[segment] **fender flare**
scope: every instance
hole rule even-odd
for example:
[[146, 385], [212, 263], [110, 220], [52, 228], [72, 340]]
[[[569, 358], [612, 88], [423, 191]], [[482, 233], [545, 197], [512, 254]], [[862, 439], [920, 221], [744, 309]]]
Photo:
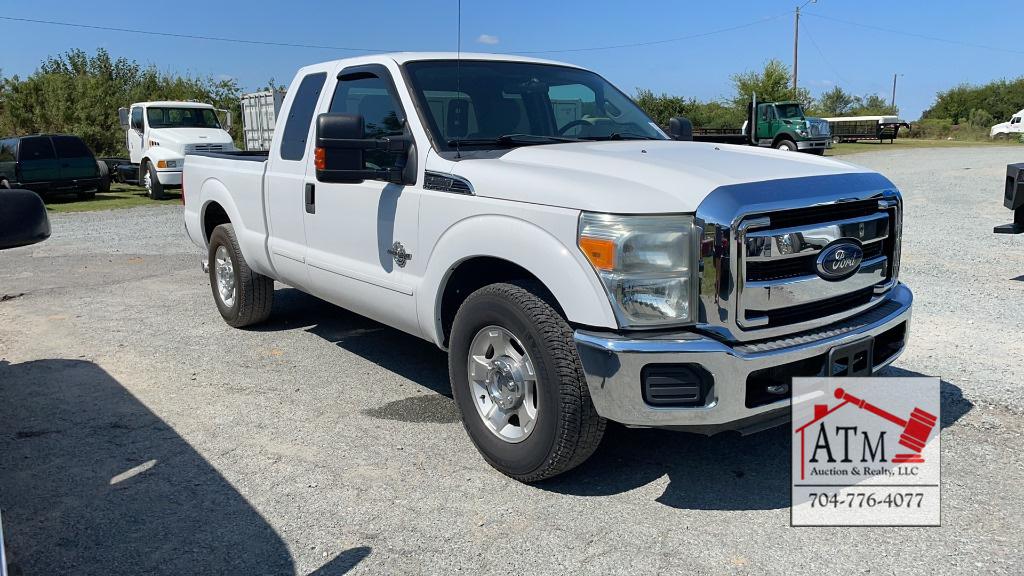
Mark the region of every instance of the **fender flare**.
[[461, 263], [476, 257], [488, 257], [506, 260], [525, 269], [534, 276], [551, 292], [571, 323], [614, 329], [618, 326], [605, 290], [593, 268], [574, 244], [569, 245], [539, 226], [517, 217], [490, 214], [469, 217], [453, 224], [436, 241], [424, 267], [425, 273], [417, 294], [417, 312], [421, 332], [442, 347], [444, 338], [441, 322], [441, 306], [446, 284], [452, 273]]

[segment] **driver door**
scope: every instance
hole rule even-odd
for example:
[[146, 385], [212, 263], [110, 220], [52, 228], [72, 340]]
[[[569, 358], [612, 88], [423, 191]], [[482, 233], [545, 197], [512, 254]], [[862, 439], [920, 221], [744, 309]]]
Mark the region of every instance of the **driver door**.
[[144, 132], [145, 128], [144, 117], [144, 109], [141, 107], [133, 107], [130, 112], [129, 119], [129, 127], [126, 133], [126, 143], [129, 153], [130, 161], [134, 164], [139, 164], [144, 156]]
[[[334, 183], [317, 181], [312, 154], [308, 154], [305, 187], [312, 187], [312, 201], [304, 213], [307, 244], [306, 263], [310, 281], [317, 295], [350, 310], [410, 332], [419, 333], [414, 297], [414, 280], [422, 276], [421, 270], [428, 255], [418, 247], [418, 214], [420, 195], [417, 187], [390, 183], [379, 180], [367, 180], [357, 183]], [[406, 117], [390, 73], [383, 65], [374, 64], [345, 68], [339, 74], [326, 112], [363, 115], [366, 138], [401, 135], [409, 136]], [[396, 153], [373, 150], [365, 152], [366, 167], [370, 169], [400, 166], [405, 159]]]

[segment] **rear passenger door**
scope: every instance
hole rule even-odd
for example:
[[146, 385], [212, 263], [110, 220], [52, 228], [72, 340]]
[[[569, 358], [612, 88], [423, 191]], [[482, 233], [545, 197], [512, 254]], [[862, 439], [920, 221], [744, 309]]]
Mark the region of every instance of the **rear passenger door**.
[[52, 141], [60, 167], [61, 180], [74, 180], [94, 178], [98, 176], [98, 167], [93, 153], [80, 138], [73, 136], [53, 136]]
[[18, 164], [21, 175], [21, 182], [25, 183], [44, 182], [52, 182], [60, 179], [60, 168], [50, 138], [46, 136], [36, 136], [32, 137], [26, 137], [21, 140], [19, 147]]
[[328, 74], [321, 71], [308, 73], [295, 81], [284, 103], [287, 116], [279, 120], [274, 138], [277, 142], [269, 155], [265, 178], [265, 191], [268, 207], [268, 245], [270, 256], [279, 280], [308, 291], [308, 274], [306, 270], [306, 237], [304, 227], [306, 170], [312, 153], [309, 146], [314, 118]]

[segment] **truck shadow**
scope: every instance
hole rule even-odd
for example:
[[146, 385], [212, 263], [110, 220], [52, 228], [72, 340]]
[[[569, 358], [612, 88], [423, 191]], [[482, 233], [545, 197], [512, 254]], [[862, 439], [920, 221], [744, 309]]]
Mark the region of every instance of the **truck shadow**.
[[[3, 525], [12, 576], [25, 574], [295, 574], [295, 566], [286, 544], [259, 512], [185, 440], [101, 368], [89, 361], [50, 359], [11, 364], [0, 360], [0, 500], [3, 506]], [[343, 574], [369, 554], [368, 547], [345, 551], [315, 573], [323, 575]]]
[[[746, 510], [785, 508], [790, 504], [790, 429], [788, 425], [748, 436], [727, 432], [710, 437], [682, 432], [652, 429], [630, 429], [611, 423], [596, 454], [574, 471], [536, 485], [538, 489], [579, 496], [607, 496], [634, 490], [667, 475], [670, 483], [657, 501], [668, 506], [685, 509]], [[300, 327], [440, 395], [443, 399], [428, 396], [412, 397], [364, 412], [373, 416], [415, 422], [457, 421], [458, 414], [451, 396], [446, 357], [433, 344], [382, 325], [290, 288], [275, 292], [275, 314], [261, 330], [277, 330]], [[948, 427], [974, 407], [964, 398], [958, 385], [942, 380], [942, 428]], [[881, 375], [912, 378], [923, 374], [889, 366]], [[414, 416], [417, 411], [449, 410], [449, 416], [442, 420]]]

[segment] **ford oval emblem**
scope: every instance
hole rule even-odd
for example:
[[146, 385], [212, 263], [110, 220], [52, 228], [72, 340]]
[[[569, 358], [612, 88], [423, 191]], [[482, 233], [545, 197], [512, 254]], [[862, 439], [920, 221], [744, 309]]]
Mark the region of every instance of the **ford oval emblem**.
[[840, 241], [826, 247], [819, 255], [816, 261], [817, 274], [824, 279], [834, 281], [846, 278], [854, 274], [859, 270], [863, 257], [863, 249], [857, 244], [846, 241]]

